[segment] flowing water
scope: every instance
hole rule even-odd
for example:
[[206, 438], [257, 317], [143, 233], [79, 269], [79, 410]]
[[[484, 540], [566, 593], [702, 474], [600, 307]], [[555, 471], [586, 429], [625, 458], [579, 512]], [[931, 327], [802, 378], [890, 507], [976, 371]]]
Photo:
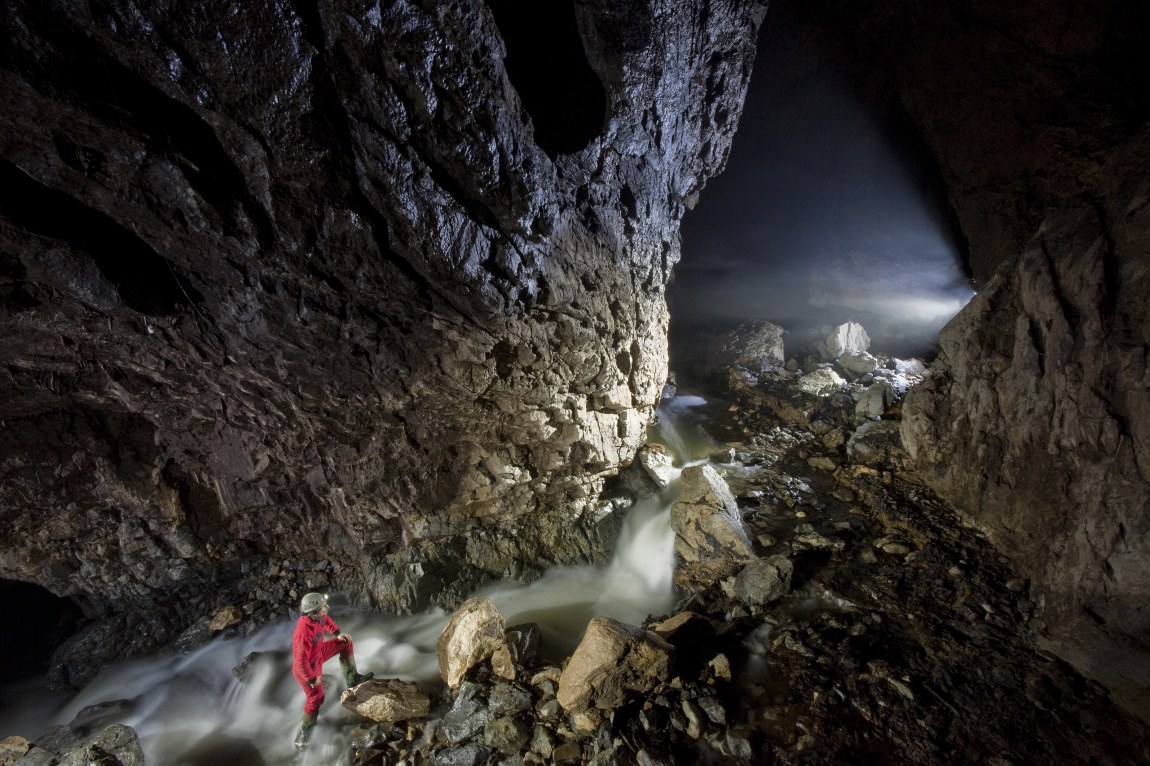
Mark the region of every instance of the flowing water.
[[[114, 722], [132, 726], [141, 738], [148, 766], [203, 766], [226, 763], [236, 766], [283, 764], [348, 764], [351, 723], [362, 719], [341, 707], [338, 698], [344, 687], [335, 659], [325, 666], [327, 695], [310, 748], [300, 757], [290, 745], [301, 717], [303, 696], [290, 672], [293, 620], [284, 619], [269, 624], [247, 638], [213, 641], [188, 654], [145, 657], [106, 668], [89, 686], [74, 696], [45, 694], [42, 678], [16, 689], [2, 702], [22, 701], [0, 712], [0, 737], [15, 733], [33, 739], [54, 724], [102, 726]], [[575, 647], [590, 617], [606, 616], [637, 625], [649, 615], [665, 613], [673, 604], [673, 534], [670, 529], [669, 506], [679, 491], [677, 479], [660, 495], [639, 501], [629, 512], [611, 562], [605, 567], [578, 566], [556, 567], [531, 584], [501, 583], [486, 586], [475, 594], [493, 600], [509, 625], [535, 621], [542, 628], [545, 646], [565, 654]], [[389, 616], [347, 607], [337, 597], [332, 600], [332, 617], [354, 638], [360, 671], [371, 670], [377, 678], [397, 678], [433, 684], [439, 679], [434, 644], [451, 615], [439, 610], [408, 616]], [[700, 428], [704, 398], [683, 396], [664, 403], [650, 440], [664, 444], [676, 457], [676, 478], [685, 462], [694, 462], [708, 447]], [[251, 653], [258, 653], [246, 682], [237, 681], [231, 670]]]

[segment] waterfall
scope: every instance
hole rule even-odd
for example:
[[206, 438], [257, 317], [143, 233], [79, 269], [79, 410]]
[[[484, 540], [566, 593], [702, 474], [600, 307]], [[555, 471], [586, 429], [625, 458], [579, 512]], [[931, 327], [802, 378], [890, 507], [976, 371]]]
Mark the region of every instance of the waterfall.
[[[42, 678], [19, 689], [19, 703], [0, 710], [0, 737], [18, 733], [32, 740], [52, 725], [75, 723], [81, 712], [93, 726], [119, 722], [134, 728], [140, 736], [148, 766], [208, 766], [225, 762], [235, 766], [285, 764], [348, 764], [350, 745], [348, 730], [360, 718], [338, 704], [343, 685], [333, 660], [325, 668], [327, 695], [311, 745], [301, 757], [291, 745], [302, 711], [303, 696], [291, 674], [291, 639], [295, 620], [286, 618], [267, 624], [249, 637], [227, 640], [218, 638], [189, 653], [140, 658], [105, 668], [91, 684], [72, 697], [44, 693]], [[663, 404], [652, 439], [664, 443], [676, 458], [676, 480], [658, 495], [638, 501], [628, 513], [613, 557], [606, 567], [572, 566], [554, 567], [533, 583], [496, 583], [484, 587], [475, 594], [493, 600], [509, 626], [534, 621], [542, 630], [545, 649], [569, 655], [592, 616], [608, 616], [633, 625], [671, 608], [676, 598], [672, 582], [674, 536], [670, 528], [669, 508], [679, 491], [677, 473], [699, 449], [697, 408], [706, 403], [701, 397], [678, 397]], [[415, 615], [391, 616], [355, 609], [336, 598], [332, 598], [332, 617], [355, 641], [358, 666], [380, 678], [397, 678], [431, 684], [439, 682], [434, 644], [451, 616], [439, 609]], [[245, 681], [238, 680], [231, 670], [254, 653]]]

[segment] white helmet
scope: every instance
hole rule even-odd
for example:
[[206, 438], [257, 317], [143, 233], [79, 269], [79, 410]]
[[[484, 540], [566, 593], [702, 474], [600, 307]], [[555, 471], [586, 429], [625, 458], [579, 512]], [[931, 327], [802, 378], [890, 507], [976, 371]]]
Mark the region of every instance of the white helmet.
[[310, 613], [318, 610], [327, 604], [328, 600], [328, 595], [316, 592], [309, 592], [303, 596], [300, 608], [303, 613]]

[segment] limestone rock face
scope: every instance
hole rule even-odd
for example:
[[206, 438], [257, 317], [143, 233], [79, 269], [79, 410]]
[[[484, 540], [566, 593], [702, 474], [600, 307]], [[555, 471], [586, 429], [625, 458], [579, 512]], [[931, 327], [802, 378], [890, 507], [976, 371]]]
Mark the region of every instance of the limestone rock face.
[[341, 693], [341, 704], [348, 709], [374, 721], [385, 723], [391, 723], [425, 717], [430, 712], [430, 698], [416, 683], [393, 679], [372, 679]]
[[681, 588], [705, 586], [739, 570], [745, 563], [755, 558], [752, 544], [743, 526], [735, 497], [723, 477], [709, 464], [686, 467], [682, 473], [682, 491], [670, 510], [671, 525], [675, 535], [675, 550], [678, 560], [674, 575], [675, 584]]
[[591, 708], [610, 710], [624, 703], [630, 695], [648, 691], [668, 677], [674, 652], [670, 644], [655, 633], [605, 617], [591, 619], [584, 636], [560, 676], [557, 699], [565, 710], [577, 713]]
[[669, 450], [661, 444], [647, 444], [640, 449], [636, 458], [647, 476], [660, 488], [664, 488], [670, 484], [674, 474], [673, 459]]
[[[639, 447], [667, 376], [665, 282], [679, 256], [678, 221], [725, 160], [750, 71], [755, 35], [767, 5], [757, 0], [587, 1], [545, 6], [531, 32], [561, 41], [534, 61], [520, 27], [481, 1], [374, 4], [249, 2], [228, 7], [171, 2], [13, 0], [0, 15], [1, 185], [0, 228], [0, 503], [4, 516], [0, 574], [84, 600], [94, 614], [150, 604], [170, 604], [171, 630], [260, 582], [269, 617], [299, 589], [332, 587], [400, 609], [420, 609], [441, 596], [443, 581], [467, 583], [600, 555], [595, 498], [603, 483]], [[562, 102], [539, 100], [530, 77], [543, 75]], [[468, 545], [490, 527], [501, 531], [499, 546]]]
[[1027, 248], [1010, 261], [942, 333], [942, 351], [924, 385], [907, 399], [902, 432], [905, 446], [938, 489], [973, 518], [1036, 584], [1044, 601], [1054, 649], [1112, 688], [1133, 708], [1150, 709], [1150, 501], [1150, 317], [1145, 310], [1150, 288], [1150, 206], [1150, 180], [1143, 171], [1150, 159], [1150, 130], [1145, 130], [1107, 164], [1095, 192], [1097, 203], [1052, 210]]

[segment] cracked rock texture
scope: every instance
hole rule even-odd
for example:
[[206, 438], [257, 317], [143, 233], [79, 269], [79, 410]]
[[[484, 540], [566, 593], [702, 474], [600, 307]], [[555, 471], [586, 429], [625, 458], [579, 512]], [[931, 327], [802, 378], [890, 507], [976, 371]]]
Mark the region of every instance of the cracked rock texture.
[[665, 283], [679, 255], [678, 221], [725, 159], [743, 99], [765, 4], [754, 0], [574, 0], [527, 11], [497, 0], [178, 2], [13, 0], [0, 9], [0, 135], [0, 294], [0, 515], [4, 527], [0, 577], [32, 582], [82, 601], [92, 616], [144, 606], [169, 630], [259, 584], [296, 583], [260, 593], [274, 608], [287, 609], [306, 588], [333, 587], [389, 608], [412, 609], [457, 598], [484, 577], [525, 576], [552, 562], [603, 558], [615, 511], [598, 500], [603, 484], [640, 446], [667, 375]]

